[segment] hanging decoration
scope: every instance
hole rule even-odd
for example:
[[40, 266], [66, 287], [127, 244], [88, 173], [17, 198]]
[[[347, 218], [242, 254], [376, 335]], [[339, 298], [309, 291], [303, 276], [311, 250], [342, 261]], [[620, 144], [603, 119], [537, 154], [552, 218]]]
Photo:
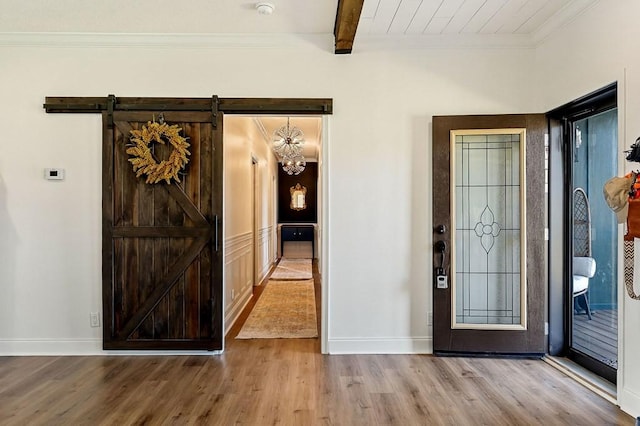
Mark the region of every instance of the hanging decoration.
[[[639, 173], [636, 171], [625, 175], [624, 178], [615, 177], [607, 181], [604, 188], [605, 200], [609, 206], [616, 214], [618, 218], [618, 223], [627, 223], [627, 232], [624, 238], [624, 277], [626, 290], [629, 297], [635, 300], [640, 300], [640, 294], [636, 293], [634, 287], [634, 267], [635, 261], [634, 248], [636, 239], [640, 238], [640, 193], [640, 182], [638, 182]], [[640, 137], [638, 137], [628, 151], [623, 151], [627, 154], [626, 160], [632, 162], [640, 162]]]
[[296, 175], [300, 174], [304, 170], [306, 166], [306, 161], [303, 155], [298, 155], [292, 158], [283, 158], [281, 162], [283, 170], [290, 175]]
[[273, 151], [281, 158], [290, 158], [301, 153], [303, 147], [305, 142], [303, 133], [297, 126], [290, 127], [290, 119], [288, 116], [286, 125], [279, 128], [274, 132], [273, 143]]
[[281, 163], [284, 171], [291, 175], [297, 175], [305, 169], [306, 162], [304, 157], [301, 152], [305, 142], [303, 132], [297, 127], [290, 125], [290, 119], [288, 116], [286, 125], [279, 128], [274, 132], [273, 143], [273, 150]]
[[635, 142], [631, 145], [629, 150], [624, 152], [628, 154], [626, 157], [627, 161], [636, 162], [640, 162], [640, 137], [638, 138], [637, 138]]
[[[163, 181], [170, 185], [172, 179], [180, 183], [179, 172], [184, 169], [189, 160], [190, 153], [187, 149], [190, 145], [185, 137], [180, 135], [181, 128], [176, 125], [168, 125], [163, 120], [159, 122], [149, 122], [139, 130], [130, 130], [132, 144], [125, 152], [133, 157], [128, 160], [132, 163], [136, 178], [146, 174], [146, 183], [153, 184]], [[167, 160], [158, 161], [153, 154], [153, 144], [158, 143], [163, 145], [168, 143], [174, 148]]]

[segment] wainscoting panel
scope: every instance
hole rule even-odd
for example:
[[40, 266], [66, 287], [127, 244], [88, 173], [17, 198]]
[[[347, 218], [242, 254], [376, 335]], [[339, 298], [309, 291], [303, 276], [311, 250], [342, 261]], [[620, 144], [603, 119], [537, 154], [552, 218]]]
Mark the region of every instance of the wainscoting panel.
[[252, 294], [253, 275], [252, 248], [253, 240], [251, 231], [225, 239], [225, 334], [236, 320], [243, 308], [250, 299]]
[[258, 261], [258, 268], [259, 274], [258, 279], [258, 283], [262, 282], [276, 260], [276, 255], [273, 248], [273, 241], [275, 234], [275, 227], [266, 227], [259, 230], [258, 243], [258, 251], [257, 255]]

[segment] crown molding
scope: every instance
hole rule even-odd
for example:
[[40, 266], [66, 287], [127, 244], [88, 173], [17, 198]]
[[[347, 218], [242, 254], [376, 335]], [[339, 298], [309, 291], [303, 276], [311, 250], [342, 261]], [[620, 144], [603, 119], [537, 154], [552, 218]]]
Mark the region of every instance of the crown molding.
[[332, 34], [194, 34], [126, 33], [62, 33], [54, 32], [4, 33], [0, 32], [0, 46], [15, 47], [53, 47], [128, 48], [134, 47], [173, 48], [252, 48], [257, 49], [300, 48], [314, 47], [332, 53], [334, 41]]
[[262, 121], [259, 117], [253, 117], [253, 121], [255, 125], [264, 139], [265, 143], [269, 144], [270, 140], [265, 127]]
[[271, 142], [270, 138], [262, 121], [259, 116], [253, 116], [253, 122], [256, 127], [263, 138], [264, 142], [267, 146], [269, 152], [270, 152], [276, 163], [280, 163], [278, 157], [272, 149], [271, 146]]
[[365, 35], [356, 37], [354, 45], [354, 53], [365, 51], [396, 50], [461, 49], [519, 49], [535, 47], [532, 36], [527, 34], [440, 34], [430, 35]]

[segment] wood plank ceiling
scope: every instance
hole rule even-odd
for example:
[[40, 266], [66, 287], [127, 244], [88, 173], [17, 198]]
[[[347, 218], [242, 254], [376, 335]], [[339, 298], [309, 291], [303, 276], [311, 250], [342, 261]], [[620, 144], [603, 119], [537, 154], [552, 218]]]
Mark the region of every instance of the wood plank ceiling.
[[[425, 35], [448, 34], [532, 34], [551, 18], [576, 0], [365, 0], [358, 26], [358, 35], [368, 34], [383, 35]], [[593, 3], [588, 0], [581, 3]]]
[[[473, 39], [473, 45], [484, 45], [491, 37], [513, 40], [519, 38], [524, 44], [533, 45], [535, 40], [554, 30], [599, 0], [314, 0], [271, 0], [276, 8], [272, 15], [259, 15], [256, 10], [257, 1], [241, 2], [234, 0], [187, 0], [183, 3], [167, 2], [151, 7], [145, 2], [133, 2], [126, 0], [93, 0], [78, 8], [78, 0], [5, 0], [0, 17], [0, 42], [32, 43], [34, 38], [41, 37], [41, 43], [46, 45], [61, 38], [90, 44], [103, 37], [105, 44], [127, 42], [131, 44], [150, 43], [151, 36], [161, 35], [165, 39], [179, 44], [194, 42], [204, 45], [232, 43], [235, 35], [245, 46], [247, 38], [260, 41], [261, 46], [268, 40], [275, 46], [285, 40], [326, 37], [328, 41], [333, 31], [336, 53], [350, 53], [356, 41], [356, 48], [360, 50], [360, 39], [380, 38], [396, 49], [399, 41], [420, 46], [438, 43], [448, 36]], [[122, 37], [109, 37], [115, 34]]]

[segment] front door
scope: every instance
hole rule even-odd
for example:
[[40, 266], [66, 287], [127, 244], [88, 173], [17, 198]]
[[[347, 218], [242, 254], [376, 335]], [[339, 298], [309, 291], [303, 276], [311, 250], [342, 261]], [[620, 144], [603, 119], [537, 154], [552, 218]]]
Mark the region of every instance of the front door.
[[544, 256], [545, 178], [545, 137], [547, 122], [544, 114], [530, 115], [466, 116], [442, 116], [433, 118], [433, 214], [434, 236], [433, 345], [435, 354], [543, 354], [545, 350], [544, 329], [544, 311], [546, 272]]
[[[219, 238], [222, 234], [222, 115], [209, 112], [164, 111], [161, 119], [168, 125], [178, 125], [180, 135], [189, 143], [186, 165], [174, 179], [148, 182], [147, 175], [136, 176], [131, 160], [132, 130], [146, 130], [159, 116], [158, 111], [117, 111], [103, 114], [103, 261], [104, 349], [188, 349], [221, 350], [223, 337], [222, 322], [223, 313], [222, 294], [222, 252]], [[165, 160], [176, 162], [181, 160], [171, 155], [177, 151], [163, 133], [163, 142], [152, 142], [148, 144], [156, 165]]]

